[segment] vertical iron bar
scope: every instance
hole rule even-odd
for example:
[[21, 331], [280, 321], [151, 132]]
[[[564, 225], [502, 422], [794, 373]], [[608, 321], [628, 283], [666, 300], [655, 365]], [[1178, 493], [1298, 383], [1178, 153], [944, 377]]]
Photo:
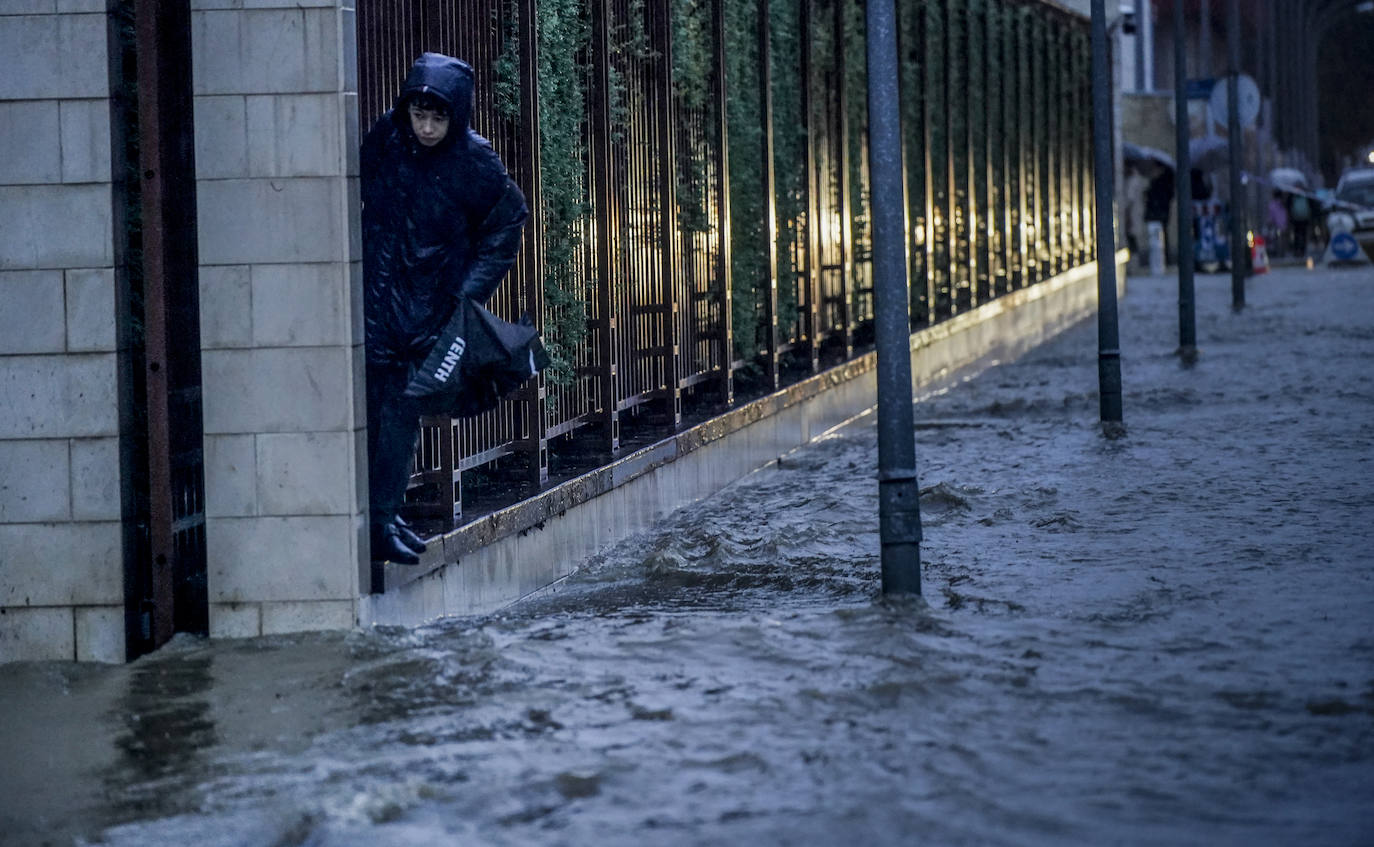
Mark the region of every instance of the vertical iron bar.
[[439, 467], [442, 472], [443, 490], [440, 494], [440, 504], [445, 512], [444, 517], [447, 527], [455, 528], [462, 523], [462, 514], [460, 452], [455, 446], [458, 430], [455, 419], [445, 418], [439, 430]]
[[766, 229], [769, 275], [769, 284], [765, 302], [766, 364], [766, 381], [770, 392], [778, 389], [780, 382], [778, 303], [777, 212], [774, 153], [773, 112], [769, 0], [758, 0], [759, 69], [760, 73], [760, 119], [762, 123], [765, 184]]
[[1112, 118], [1111, 99], [1112, 71], [1108, 61], [1104, 0], [1092, 0], [1092, 82], [1094, 161], [1094, 176], [1096, 191], [1099, 356], [1100, 415], [1104, 430], [1109, 436], [1120, 434], [1122, 427], [1122, 390], [1120, 362], [1114, 227], [1114, 160], [1112, 146]]
[[849, 145], [848, 92], [848, 68], [845, 46], [845, 0], [832, 0], [834, 12], [834, 50], [831, 58], [834, 63], [837, 84], [839, 152], [838, 177], [838, 192], [840, 231], [839, 247], [841, 275], [839, 317], [841, 327], [844, 362], [853, 358], [854, 341], [853, 290], [853, 240], [851, 210], [851, 188], [850, 180], [851, 154]]
[[649, 11], [653, 21], [651, 37], [655, 54], [658, 107], [655, 111], [658, 185], [660, 272], [660, 304], [663, 316], [662, 333], [658, 341], [662, 347], [661, 376], [665, 415], [673, 432], [679, 428], [682, 414], [681, 402], [682, 384], [680, 362], [682, 338], [680, 321], [682, 306], [677, 276], [679, 260], [677, 248], [676, 157], [673, 127], [674, 101], [672, 82], [672, 45], [670, 0], [653, 0]]
[[915, 456], [904, 222], [901, 186], [901, 144], [894, 0], [867, 0], [868, 89], [873, 212], [874, 266], [878, 360], [879, 492], [882, 592], [921, 594], [919, 543], [922, 538]]
[[981, 90], [982, 80], [978, 79], [976, 70], [980, 57], [975, 55], [974, 38], [976, 19], [975, 8], [981, 8], [980, 0], [964, 0], [964, 19], [962, 43], [964, 55], [964, 132], [965, 159], [964, 166], [966, 186], [965, 207], [966, 258], [968, 269], [968, 306], [973, 309], [981, 302], [979, 294], [980, 278], [987, 270], [986, 261], [980, 261], [983, 240], [979, 236], [983, 211], [977, 187], [977, 157], [978, 141], [975, 130], [975, 101]]
[[1069, 184], [1069, 96], [1070, 88], [1069, 69], [1069, 32], [1066, 23], [1061, 18], [1056, 25], [1055, 56], [1056, 78], [1056, 95], [1054, 112], [1056, 116], [1055, 150], [1055, 180], [1056, 184], [1055, 205], [1056, 240], [1058, 255], [1057, 269], [1061, 273], [1072, 267], [1071, 236], [1069, 206], [1070, 193]]
[[[924, 186], [925, 190], [924, 205], [924, 284], [926, 291], [925, 325], [932, 325], [939, 320], [937, 305], [937, 282], [934, 215], [935, 204], [934, 181], [934, 163], [932, 155], [932, 127], [934, 90], [931, 81], [931, 29], [928, 8], [929, 4], [922, 4], [917, 14], [920, 30], [923, 148]], [[870, 165], [870, 197], [872, 192], [872, 169]]]
[[1078, 98], [1081, 119], [1078, 137], [1080, 156], [1080, 207], [1082, 211], [1082, 233], [1085, 261], [1094, 261], [1096, 257], [1095, 232], [1095, 209], [1093, 197], [1094, 186], [1092, 176], [1093, 164], [1091, 122], [1091, 62], [1090, 33], [1079, 33], [1078, 52], [1082, 73], [1078, 88]]
[[[540, 134], [537, 91], [538, 65], [535, 0], [519, 0], [519, 31], [520, 124], [527, 152], [525, 160], [528, 185], [520, 186], [526, 193], [529, 209], [541, 209]], [[526, 449], [529, 453], [530, 482], [541, 488], [548, 483], [547, 390], [543, 373], [534, 377], [523, 411], [527, 419]], [[524, 294], [525, 308], [541, 330], [545, 323], [541, 257], [543, 247], [542, 216], [534, 213], [525, 227], [523, 260]]]
[[1063, 99], [1066, 105], [1064, 120], [1064, 169], [1065, 185], [1064, 210], [1068, 257], [1066, 267], [1071, 268], [1082, 262], [1080, 236], [1077, 130], [1078, 125], [1077, 102], [1078, 82], [1081, 72], [1076, 51], [1077, 35], [1074, 24], [1070, 21], [1065, 27], [1063, 48], [1065, 65]]
[[1061, 199], [1063, 206], [1065, 243], [1067, 254], [1065, 268], [1069, 269], [1083, 263], [1080, 214], [1079, 151], [1078, 145], [1080, 118], [1078, 107], [1079, 80], [1086, 77], [1086, 70], [1079, 64], [1076, 22], [1066, 21], [1064, 32], [1064, 40], [1062, 45], [1064, 68], [1062, 99], [1065, 104], [1065, 113], [1063, 117], [1062, 164], [1064, 183], [1064, 195]]
[[1079, 245], [1079, 262], [1084, 263], [1093, 260], [1093, 224], [1091, 212], [1091, 150], [1089, 77], [1091, 72], [1090, 60], [1081, 29], [1074, 37], [1073, 48], [1075, 59], [1074, 97], [1075, 109], [1074, 131], [1076, 186], [1075, 198], [1076, 218], [1076, 235]]
[[1060, 216], [1060, 130], [1063, 111], [1060, 106], [1061, 80], [1061, 58], [1059, 54], [1059, 22], [1057, 18], [1050, 18], [1045, 21], [1046, 68], [1047, 142], [1045, 146], [1046, 178], [1046, 219], [1050, 275], [1060, 272], [1063, 255], [1061, 247], [1062, 223]]
[[1176, 137], [1175, 178], [1178, 228], [1177, 241], [1178, 263], [1179, 355], [1189, 363], [1197, 358], [1196, 339], [1191, 183], [1190, 142], [1190, 127], [1188, 115], [1186, 45], [1186, 24], [1182, 0], [1174, 0], [1173, 19], [1174, 39], [1175, 113]]
[[[997, 130], [995, 117], [999, 103], [992, 95], [997, 72], [994, 64], [997, 16], [995, 12], [996, 0], [985, 0], [983, 11], [983, 82], [982, 91], [984, 110], [983, 147], [984, 194], [982, 208], [983, 233], [983, 265], [986, 276], [986, 289], [979, 297], [995, 298], [998, 293], [997, 277], [999, 270], [996, 266], [995, 254], [998, 213], [993, 201], [996, 192], [993, 147], [993, 139]], [[998, 89], [1000, 101], [1000, 80]]]
[[816, 123], [814, 113], [812, 35], [813, 0], [800, 0], [800, 71], [802, 82], [800, 89], [800, 106], [802, 126], [805, 140], [804, 161], [806, 177], [802, 184], [805, 195], [806, 235], [804, 245], [805, 264], [803, 288], [807, 302], [806, 321], [811, 374], [819, 372], [821, 333], [819, 253], [819, 182], [816, 149]]
[[1056, 66], [1054, 52], [1053, 36], [1054, 32], [1051, 19], [1043, 17], [1040, 21], [1040, 34], [1042, 74], [1041, 85], [1043, 106], [1042, 115], [1042, 128], [1043, 136], [1040, 151], [1042, 198], [1042, 242], [1045, 260], [1043, 279], [1053, 276], [1057, 268], [1054, 168], [1055, 129], [1058, 109], [1054, 99]]
[[1034, 282], [1034, 263], [1031, 255], [1029, 226], [1030, 204], [1028, 196], [1029, 136], [1032, 129], [1032, 92], [1030, 74], [1028, 25], [1029, 17], [1024, 7], [1018, 7], [1014, 29], [1016, 45], [1017, 78], [1016, 109], [1018, 209], [1017, 220], [1017, 245], [1020, 256], [1018, 264], [1018, 287], [1024, 287]]
[[617, 384], [619, 373], [620, 329], [616, 306], [615, 290], [620, 281], [612, 247], [613, 231], [611, 207], [613, 201], [611, 170], [610, 81], [609, 0], [591, 0], [589, 52], [592, 60], [589, 97], [590, 103], [590, 155], [595, 179], [592, 187], [595, 210], [595, 268], [592, 274], [597, 279], [598, 359], [598, 398], [602, 445], [613, 457], [620, 451], [620, 427]]
[[1031, 20], [1032, 43], [1031, 66], [1035, 75], [1033, 80], [1034, 110], [1034, 134], [1032, 140], [1034, 195], [1034, 221], [1036, 269], [1036, 282], [1042, 281], [1050, 276], [1048, 248], [1047, 165], [1047, 151], [1049, 135], [1048, 99], [1048, 65], [1044, 21], [1036, 14]]
[[[955, 148], [963, 140], [954, 138], [952, 117], [955, 113], [956, 103], [954, 71], [956, 45], [952, 37], [953, 21], [956, 5], [966, 0], [943, 0], [943, 16], [944, 30], [941, 36], [945, 46], [943, 52], [944, 67], [943, 110], [945, 118], [944, 131], [944, 160], [941, 165], [945, 172], [946, 187], [944, 216], [945, 220], [945, 281], [948, 287], [947, 311], [942, 317], [950, 317], [959, 311], [959, 290], [962, 277], [961, 268], [967, 269], [962, 263], [957, 220], [958, 206]], [[963, 112], [966, 118], [966, 107]]]
[[1026, 204], [1027, 216], [1026, 229], [1028, 274], [1030, 283], [1041, 281], [1042, 259], [1040, 244], [1042, 233], [1040, 216], [1041, 188], [1039, 177], [1040, 144], [1042, 111], [1039, 96], [1043, 86], [1038, 40], [1037, 17], [1033, 14], [1028, 14], [1025, 23], [1025, 57], [1027, 73], [1026, 107], [1027, 111], [1026, 162]]
[[1084, 229], [1085, 247], [1089, 261], [1096, 261], [1098, 257], [1095, 235], [1097, 218], [1094, 196], [1095, 186], [1093, 170], [1094, 164], [1092, 122], [1092, 76], [1091, 32], [1086, 40], [1080, 38], [1079, 48], [1080, 58], [1084, 68], [1084, 74], [1079, 86], [1079, 96], [1083, 119], [1080, 134], [1080, 143], [1083, 158], [1082, 163], [1083, 189], [1081, 200], [1084, 211]]
[[1017, 89], [1017, 79], [1014, 48], [1011, 27], [1015, 19], [1015, 8], [1006, 0], [998, 0], [1002, 8], [999, 23], [999, 34], [1002, 75], [1001, 103], [1002, 125], [1002, 210], [1002, 259], [1004, 275], [1004, 292], [1009, 292], [1017, 286], [1016, 260], [1013, 254], [1013, 235], [1014, 211], [1012, 207], [1014, 188], [1011, 152], [1015, 147], [1018, 130], [1013, 108]]
[[726, 71], [726, 47], [725, 0], [713, 0], [712, 7], [713, 52], [712, 57], [716, 74], [716, 112], [718, 139], [716, 169], [718, 199], [716, 224], [718, 235], [716, 274], [721, 312], [720, 345], [721, 379], [721, 396], [726, 406], [734, 406], [733, 356], [734, 352], [732, 257], [732, 242], [730, 230], [730, 190], [729, 171], [728, 100], [729, 88]]

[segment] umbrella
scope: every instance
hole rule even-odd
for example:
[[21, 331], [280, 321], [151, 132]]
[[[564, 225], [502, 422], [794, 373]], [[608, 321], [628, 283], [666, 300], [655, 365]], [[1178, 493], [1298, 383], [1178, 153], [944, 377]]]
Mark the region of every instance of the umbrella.
[[1269, 175], [1269, 179], [1274, 188], [1307, 191], [1307, 177], [1298, 169], [1287, 167], [1280, 167], [1272, 170]]
[[1152, 163], [1161, 165], [1172, 171], [1176, 166], [1173, 158], [1159, 149], [1135, 144], [1128, 142], [1123, 142], [1122, 148], [1123, 158], [1127, 164], [1144, 163]]
[[423, 364], [413, 374], [404, 394], [416, 401], [422, 414], [472, 417], [494, 408], [499, 401], [548, 364], [548, 356], [528, 315], [523, 316], [518, 324], [503, 320], [469, 298], [463, 297]]
[[1229, 144], [1226, 138], [1205, 136], [1191, 139], [1189, 145], [1189, 153], [1191, 168], [1204, 172], [1218, 169], [1225, 166], [1229, 163]]

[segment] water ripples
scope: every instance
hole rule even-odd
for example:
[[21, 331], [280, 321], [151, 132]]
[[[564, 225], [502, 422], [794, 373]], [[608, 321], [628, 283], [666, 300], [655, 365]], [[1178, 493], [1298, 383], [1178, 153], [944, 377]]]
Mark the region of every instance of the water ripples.
[[[34, 732], [73, 738], [84, 754], [63, 765], [17, 735], [0, 736], [8, 761], [34, 761], [32, 773], [0, 779], [0, 843], [96, 839], [105, 844], [288, 845], [862, 843], [885, 844], [1354, 844], [1374, 841], [1374, 638], [1374, 563], [1366, 410], [1374, 383], [1340, 379], [1333, 344], [1300, 351], [1255, 346], [1267, 332], [1294, 339], [1305, 326], [1330, 335], [1319, 302], [1256, 286], [1243, 321], [1229, 314], [1221, 288], [1207, 316], [1203, 364], [1181, 371], [1169, 356], [1142, 353], [1125, 361], [1129, 438], [1106, 443], [1096, 434], [1092, 327], [1079, 327], [1045, 348], [918, 406], [925, 600], [879, 598], [873, 429], [847, 428], [601, 554], [557, 588], [496, 615], [423, 627], [201, 643], [186, 639], [127, 668], [0, 667], [0, 708]], [[1149, 351], [1173, 330], [1171, 292], [1135, 281], [1123, 308], [1124, 350]], [[1344, 346], [1370, 341], [1358, 328], [1338, 333]], [[1267, 349], [1263, 370], [1234, 358]]]

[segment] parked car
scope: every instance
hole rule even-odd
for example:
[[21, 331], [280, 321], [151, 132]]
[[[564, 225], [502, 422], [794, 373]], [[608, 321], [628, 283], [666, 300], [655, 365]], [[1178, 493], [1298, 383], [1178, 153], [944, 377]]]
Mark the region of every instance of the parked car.
[[1374, 168], [1356, 168], [1346, 172], [1339, 180], [1326, 217], [1326, 225], [1329, 233], [1350, 232], [1366, 252], [1374, 257]]

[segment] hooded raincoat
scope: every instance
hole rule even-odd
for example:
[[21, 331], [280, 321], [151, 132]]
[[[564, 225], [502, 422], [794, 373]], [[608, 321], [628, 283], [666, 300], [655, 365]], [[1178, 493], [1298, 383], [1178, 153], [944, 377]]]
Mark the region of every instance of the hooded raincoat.
[[[366, 332], [369, 361], [382, 365], [423, 360], [461, 295], [485, 304], [516, 259], [528, 210], [524, 198], [488, 141], [470, 128], [474, 78], [471, 67], [456, 58], [424, 52], [411, 68], [394, 108], [380, 119], [361, 144], [361, 172]], [[411, 127], [407, 103], [418, 94], [430, 94], [449, 104], [450, 128], [442, 142], [432, 148], [420, 144]]]
[[[474, 79], [472, 69], [459, 59], [426, 52], [413, 64], [393, 109], [380, 118], [363, 141], [360, 160], [364, 254], [364, 306], [366, 327], [369, 479], [374, 552], [387, 536], [381, 531], [393, 521], [406, 491], [422, 405], [404, 392], [462, 299], [486, 303], [516, 258], [528, 212], [524, 199], [489, 142], [470, 129]], [[424, 93], [449, 104], [449, 130], [440, 143], [428, 148], [416, 139], [408, 113], [409, 101]]]

